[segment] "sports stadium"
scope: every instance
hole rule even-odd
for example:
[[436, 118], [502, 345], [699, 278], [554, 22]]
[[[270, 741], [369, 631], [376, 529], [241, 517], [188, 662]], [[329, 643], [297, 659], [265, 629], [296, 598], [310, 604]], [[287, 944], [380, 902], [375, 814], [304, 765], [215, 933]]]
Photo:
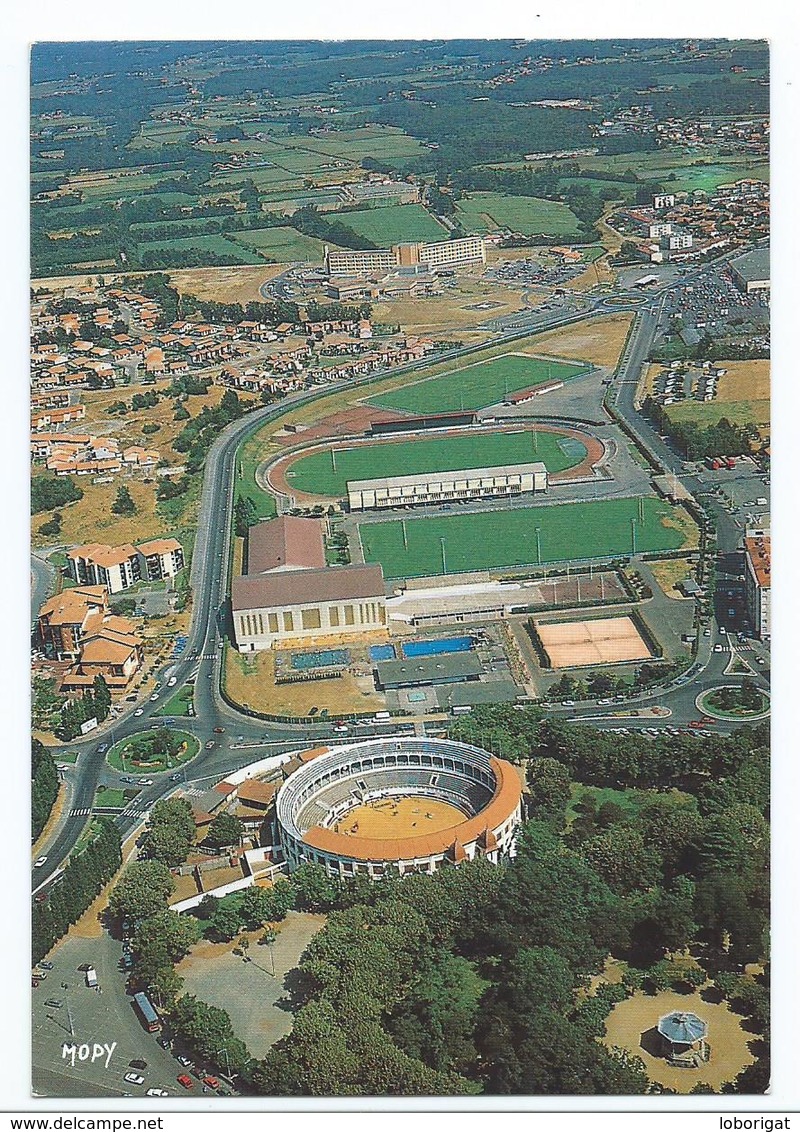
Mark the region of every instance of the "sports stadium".
[[329, 874], [344, 877], [362, 875], [376, 880], [392, 869], [402, 874], [414, 872], [433, 873], [439, 868], [483, 855], [495, 863], [513, 852], [514, 835], [521, 818], [522, 780], [515, 766], [471, 745], [440, 739], [407, 737], [370, 740], [331, 749], [323, 748], [287, 778], [276, 799], [276, 817], [280, 840], [290, 872], [306, 861], [322, 865]]

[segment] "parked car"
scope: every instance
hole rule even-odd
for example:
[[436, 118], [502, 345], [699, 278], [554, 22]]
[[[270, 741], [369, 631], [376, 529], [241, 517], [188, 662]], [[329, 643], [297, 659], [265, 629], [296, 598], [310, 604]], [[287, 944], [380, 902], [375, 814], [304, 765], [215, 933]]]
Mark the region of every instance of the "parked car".
[[178, 1083], [186, 1089], [190, 1089], [193, 1088], [193, 1082], [191, 1078], [186, 1074], [180, 1074], [176, 1079]]
[[223, 727], [216, 727], [213, 729], [215, 734], [221, 734], [225, 732], [225, 728]]
[[49, 971], [54, 969], [54, 964], [49, 961], [41, 961], [38, 966], [41, 970], [45, 971]]
[[146, 1060], [136, 1058], [130, 1061], [128, 1066], [133, 1069], [140, 1070], [144, 1070], [148, 1068]]
[[138, 785], [144, 787], [148, 787], [153, 785], [153, 780], [148, 778], [142, 778], [138, 780]]
[[142, 707], [138, 707], [134, 713], [134, 716], [141, 716], [143, 713], [144, 709]]
[[150, 701], [153, 702], [157, 701], [159, 697], [159, 693], [158, 692], [154, 692], [150, 697]]
[[146, 1092], [146, 1096], [153, 1097], [165, 1097], [169, 1096], [167, 1090], [158, 1087], [149, 1088]]
[[220, 1084], [218, 1079], [214, 1076], [208, 1075], [203, 1078], [203, 1084], [204, 1084], [213, 1089], [218, 1089]]
[[175, 686], [177, 682], [177, 678], [174, 676], [170, 678], [168, 682], [168, 686], [171, 687]]
[[131, 1084], [140, 1085], [144, 1083], [144, 1077], [137, 1073], [133, 1072], [129, 1072], [124, 1075], [124, 1081]]
[[180, 780], [183, 775], [179, 772], [171, 775], [170, 774], [169, 781], [176, 782]]
[[49, 999], [45, 1000], [45, 1005], [55, 1009], [59, 1009], [63, 1007], [63, 1001], [53, 998]]
[[41, 868], [46, 863], [48, 859], [47, 855], [43, 855], [38, 858], [34, 863], [34, 868]]

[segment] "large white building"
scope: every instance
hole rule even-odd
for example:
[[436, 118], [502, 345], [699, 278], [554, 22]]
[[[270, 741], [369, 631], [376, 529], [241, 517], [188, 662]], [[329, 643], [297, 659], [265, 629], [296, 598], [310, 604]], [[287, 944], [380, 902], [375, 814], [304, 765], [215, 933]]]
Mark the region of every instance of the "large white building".
[[325, 247], [325, 269], [330, 276], [353, 276], [368, 275], [375, 272], [385, 273], [397, 267], [409, 267], [420, 264], [426, 265], [432, 270], [451, 268], [486, 263], [485, 243], [482, 237], [471, 236], [465, 238], [427, 243], [402, 243], [387, 249], [333, 251]]
[[233, 579], [231, 596], [234, 632], [238, 651], [260, 651], [291, 640], [301, 641], [331, 633], [346, 634], [386, 631], [386, 591], [381, 567], [377, 565], [326, 567], [321, 520], [281, 516], [252, 526], [248, 535], [247, 574]]
[[547, 469], [542, 462], [428, 473], [347, 482], [348, 502], [351, 511], [357, 511], [501, 496], [505, 497], [547, 491]]
[[771, 637], [770, 615], [771, 597], [771, 561], [770, 536], [746, 537], [744, 542], [745, 554], [745, 592], [749, 620], [756, 636], [763, 641]]

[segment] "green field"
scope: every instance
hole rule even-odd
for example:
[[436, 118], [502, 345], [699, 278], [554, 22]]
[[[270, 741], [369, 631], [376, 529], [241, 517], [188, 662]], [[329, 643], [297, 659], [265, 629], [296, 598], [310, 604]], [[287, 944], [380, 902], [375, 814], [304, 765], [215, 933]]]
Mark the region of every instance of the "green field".
[[171, 240], [149, 241], [142, 241], [137, 246], [140, 254], [152, 250], [163, 250], [208, 252], [221, 256], [234, 258], [237, 263], [245, 265], [252, 264], [260, 264], [264, 262], [262, 257], [226, 239], [222, 235], [212, 235], [180, 238]]
[[542, 384], [551, 380], [567, 380], [590, 371], [593, 367], [579, 363], [569, 363], [517, 354], [507, 354], [435, 376], [370, 399], [369, 404], [409, 412], [419, 415], [464, 410], [476, 410], [501, 402], [507, 394]]
[[499, 506], [491, 511], [360, 524], [359, 531], [365, 562], [380, 562], [388, 579], [458, 573], [538, 565], [536, 527], [540, 531], [541, 564], [596, 558], [631, 555], [633, 548], [632, 519], [635, 523], [636, 552], [679, 549], [688, 541], [693, 525], [687, 515], [663, 501], [648, 496], [642, 500], [644, 520], [639, 520], [639, 498], [517, 508]]
[[433, 242], [447, 240], [448, 231], [419, 204], [390, 204], [378, 208], [338, 213], [335, 217], [336, 221], [381, 247], [386, 247], [403, 242]]
[[324, 245], [321, 241], [305, 235], [290, 227], [270, 227], [239, 232], [233, 237], [237, 243], [278, 263], [305, 261], [322, 262], [324, 254]]
[[473, 194], [457, 203], [457, 217], [466, 231], [479, 234], [500, 229], [507, 229], [524, 236], [541, 235], [570, 237], [578, 234], [578, 219], [565, 203], [535, 197], [515, 196], [492, 192]]
[[687, 402], [668, 407], [667, 415], [670, 420], [676, 422], [690, 422], [701, 427], [711, 427], [724, 418], [737, 425], [755, 424], [761, 426], [769, 426], [771, 417], [771, 406], [769, 400], [715, 401], [709, 403]]
[[364, 445], [348, 448], [335, 448], [335, 470], [330, 449], [317, 451], [298, 460], [288, 471], [287, 478], [292, 488], [303, 492], [330, 497], [344, 497], [347, 493], [346, 481], [425, 472], [434, 472], [542, 461], [550, 472], [558, 472], [577, 465], [586, 455], [586, 447], [572, 437], [560, 437], [548, 432], [530, 430], [510, 433], [477, 434]]

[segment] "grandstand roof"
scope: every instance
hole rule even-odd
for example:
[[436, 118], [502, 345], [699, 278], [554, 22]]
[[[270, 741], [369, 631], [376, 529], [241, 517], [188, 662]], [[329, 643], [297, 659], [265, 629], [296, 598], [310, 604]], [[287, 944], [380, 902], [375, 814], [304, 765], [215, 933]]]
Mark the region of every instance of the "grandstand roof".
[[448, 829], [415, 837], [385, 839], [357, 837], [337, 833], [316, 825], [304, 833], [303, 839], [309, 846], [338, 857], [363, 861], [410, 860], [429, 857], [448, 852], [457, 841], [462, 846], [468, 845], [488, 832], [492, 832], [514, 813], [520, 802], [522, 791], [522, 780], [516, 768], [508, 762], [492, 757], [489, 762], [496, 778], [496, 788], [490, 801], [478, 814]]

